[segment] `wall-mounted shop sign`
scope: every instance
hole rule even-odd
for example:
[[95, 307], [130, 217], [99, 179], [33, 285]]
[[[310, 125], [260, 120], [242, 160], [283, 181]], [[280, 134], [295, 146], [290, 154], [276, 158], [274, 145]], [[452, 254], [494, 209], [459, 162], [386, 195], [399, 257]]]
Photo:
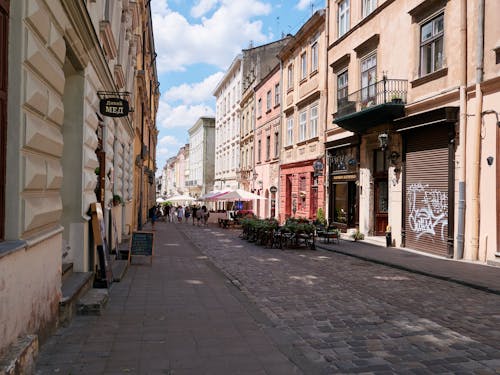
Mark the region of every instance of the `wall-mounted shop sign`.
[[104, 98], [100, 100], [100, 112], [103, 116], [114, 117], [123, 117], [129, 115], [129, 104], [127, 100], [121, 98], [111, 97], [109, 98]]

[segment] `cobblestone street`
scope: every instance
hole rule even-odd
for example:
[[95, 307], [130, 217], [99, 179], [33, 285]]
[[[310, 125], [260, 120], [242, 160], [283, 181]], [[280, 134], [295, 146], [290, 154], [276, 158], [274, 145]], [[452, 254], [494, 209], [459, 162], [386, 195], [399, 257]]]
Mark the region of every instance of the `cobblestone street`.
[[190, 239], [231, 279], [233, 283], [264, 312], [278, 328], [293, 338], [293, 346], [300, 349], [310, 360], [328, 365], [332, 373], [421, 374], [500, 374], [500, 296], [453, 283], [357, 259], [323, 250], [289, 250], [269, 249], [246, 242], [238, 237], [240, 231], [187, 225], [175, 225]]

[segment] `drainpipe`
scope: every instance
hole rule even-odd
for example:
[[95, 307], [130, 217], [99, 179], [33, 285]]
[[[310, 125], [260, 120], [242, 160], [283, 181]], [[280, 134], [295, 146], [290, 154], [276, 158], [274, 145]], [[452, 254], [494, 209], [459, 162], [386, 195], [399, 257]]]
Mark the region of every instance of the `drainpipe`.
[[461, 47], [460, 66], [460, 86], [459, 90], [460, 96], [459, 136], [459, 142], [460, 152], [459, 159], [458, 194], [458, 207], [457, 238], [456, 259], [462, 259], [464, 254], [464, 239], [465, 217], [465, 197], [466, 159], [466, 140], [467, 118], [467, 0], [461, 0], [460, 28], [460, 43]]
[[470, 256], [471, 260], [479, 260], [479, 208], [480, 204], [479, 199], [480, 156], [482, 112], [482, 102], [483, 100], [481, 88], [483, 77], [484, 43], [484, 18], [485, 0], [479, 0], [478, 7], [478, 28], [476, 46], [477, 61], [476, 62], [476, 83], [475, 87], [476, 97], [475, 119], [472, 123], [473, 128], [471, 132], [471, 161], [470, 165], [471, 169], [470, 174], [471, 187], [470, 190], [470, 208], [467, 209], [467, 220], [470, 226]]
[[328, 122], [329, 116], [328, 112], [329, 104], [329, 94], [328, 76], [329, 72], [328, 59], [329, 30], [329, 17], [330, 1], [326, 1], [325, 18], [325, 42], [326, 48], [322, 48], [325, 53], [324, 60], [325, 84], [324, 91], [325, 95], [324, 114], [324, 122], [323, 145], [324, 164], [325, 166], [323, 172], [324, 172], [323, 187], [323, 211], [326, 218], [329, 213], [328, 211], [329, 203], [328, 205], [329, 196], [330, 192], [327, 193], [327, 187], [329, 184], [329, 166], [326, 149], [325, 145], [327, 140], [326, 134], [328, 126], [329, 120]]

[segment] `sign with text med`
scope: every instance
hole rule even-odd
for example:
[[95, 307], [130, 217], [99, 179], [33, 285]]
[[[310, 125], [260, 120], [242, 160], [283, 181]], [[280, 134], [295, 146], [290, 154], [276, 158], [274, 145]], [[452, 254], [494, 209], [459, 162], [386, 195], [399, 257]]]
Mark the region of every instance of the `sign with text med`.
[[105, 98], [100, 100], [100, 113], [105, 116], [110, 117], [126, 117], [129, 113], [129, 104], [127, 100], [120, 98]]

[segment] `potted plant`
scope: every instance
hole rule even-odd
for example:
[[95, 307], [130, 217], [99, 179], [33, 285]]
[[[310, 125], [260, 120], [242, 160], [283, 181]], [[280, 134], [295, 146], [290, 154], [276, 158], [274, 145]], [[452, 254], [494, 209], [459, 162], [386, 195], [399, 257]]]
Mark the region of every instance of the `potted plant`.
[[112, 202], [113, 200], [113, 205], [116, 206], [117, 206], [122, 203], [122, 199], [120, 195], [116, 194], [114, 194], [113, 197]]
[[393, 94], [391, 98], [391, 100], [393, 103], [400, 104], [402, 103], [402, 99], [400, 95], [398, 94]]
[[352, 234], [352, 237], [354, 241], [363, 240], [364, 238], [364, 234], [359, 231], [359, 229], [355, 229], [357, 230]]

